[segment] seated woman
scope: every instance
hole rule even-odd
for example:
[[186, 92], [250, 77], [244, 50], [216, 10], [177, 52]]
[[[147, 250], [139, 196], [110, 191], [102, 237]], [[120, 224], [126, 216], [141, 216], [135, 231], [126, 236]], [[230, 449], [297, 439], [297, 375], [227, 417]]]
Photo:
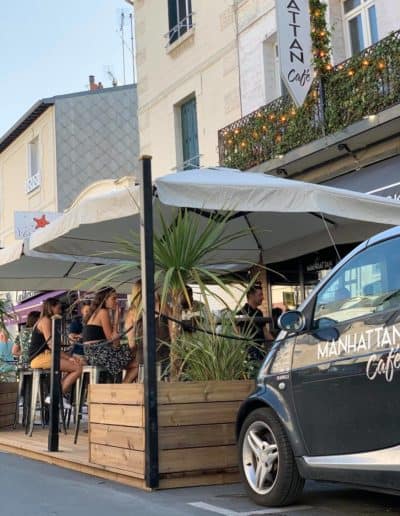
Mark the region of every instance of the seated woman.
[[[33, 328], [29, 348], [29, 357], [31, 369], [50, 369], [52, 361], [51, 350], [52, 342], [52, 316], [61, 314], [62, 309], [60, 301], [56, 298], [48, 298], [43, 304], [41, 315], [39, 319]], [[82, 371], [81, 365], [76, 360], [65, 353], [61, 351], [60, 360], [60, 371], [66, 373], [63, 377], [62, 382], [62, 392], [64, 396], [80, 376]], [[70, 403], [64, 397], [64, 408], [71, 408]], [[49, 403], [51, 398], [47, 397], [45, 401]]]
[[12, 349], [12, 354], [19, 359], [20, 364], [24, 367], [29, 365], [29, 349], [33, 328], [36, 323], [40, 317], [40, 311], [32, 311], [28, 314], [25, 327], [21, 329], [19, 333], [16, 337]]
[[[132, 350], [135, 357], [135, 367], [130, 370], [125, 379], [128, 383], [137, 380], [139, 365], [143, 364], [144, 360], [143, 351], [143, 330], [142, 307], [142, 294], [141, 281], [139, 280], [133, 285], [132, 292], [132, 301], [125, 318], [125, 331], [129, 330], [127, 334], [129, 346]], [[170, 353], [169, 347], [170, 337], [168, 316], [169, 310], [166, 306], [161, 314], [161, 300], [157, 291], [155, 294], [155, 302], [156, 336], [157, 342], [156, 359], [164, 370], [168, 362]]]
[[134, 368], [135, 366], [131, 350], [128, 345], [121, 345], [119, 339], [117, 328], [118, 312], [116, 290], [110, 287], [104, 287], [95, 294], [88, 312], [84, 319], [84, 324], [82, 334], [82, 339], [84, 346], [84, 353], [86, 360], [89, 365], [95, 365], [103, 367], [114, 377], [118, 375], [122, 370], [127, 369], [127, 374], [123, 383], [128, 383], [131, 375], [130, 370]]

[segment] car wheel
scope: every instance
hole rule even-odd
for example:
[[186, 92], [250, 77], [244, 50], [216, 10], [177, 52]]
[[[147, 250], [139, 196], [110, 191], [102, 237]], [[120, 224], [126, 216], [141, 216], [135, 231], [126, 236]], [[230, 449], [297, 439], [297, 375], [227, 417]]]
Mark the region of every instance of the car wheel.
[[293, 503], [301, 493], [304, 485], [304, 481], [299, 474], [292, 449], [283, 426], [273, 411], [268, 408], [260, 408], [250, 413], [242, 426], [239, 439], [239, 464], [241, 472], [248, 494], [257, 504], [269, 506], [284, 506]]

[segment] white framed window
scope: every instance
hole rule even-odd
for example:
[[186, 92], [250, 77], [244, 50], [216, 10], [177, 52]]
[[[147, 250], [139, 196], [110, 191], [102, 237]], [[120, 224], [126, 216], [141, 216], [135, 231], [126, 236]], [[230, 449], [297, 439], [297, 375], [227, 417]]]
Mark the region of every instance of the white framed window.
[[26, 181], [25, 188], [26, 193], [29, 193], [40, 186], [40, 146], [39, 138], [37, 135], [34, 139], [29, 142], [28, 147], [28, 176]]
[[274, 55], [275, 77], [275, 83], [276, 91], [277, 95], [276, 96], [277, 98], [281, 96], [285, 95], [288, 93], [285, 84], [282, 79], [280, 73], [280, 67], [279, 50], [278, 43], [274, 43]]
[[379, 41], [376, 7], [376, 0], [343, 0], [343, 11], [345, 28], [347, 52], [348, 56], [354, 55], [371, 45]]
[[264, 75], [265, 97], [265, 104], [267, 104], [287, 93], [286, 87], [281, 79], [280, 71], [279, 51], [275, 33], [267, 39], [263, 41], [263, 47]]
[[193, 26], [193, 19], [192, 4], [191, 0], [168, 0], [168, 11], [169, 31], [167, 35], [169, 45], [173, 44], [176, 41]]

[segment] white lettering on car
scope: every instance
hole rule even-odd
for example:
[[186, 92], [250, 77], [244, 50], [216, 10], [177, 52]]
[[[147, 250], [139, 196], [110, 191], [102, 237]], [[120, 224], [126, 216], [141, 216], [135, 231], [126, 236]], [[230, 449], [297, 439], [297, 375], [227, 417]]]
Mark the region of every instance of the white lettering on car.
[[359, 333], [348, 334], [335, 340], [318, 343], [318, 347], [317, 356], [319, 361], [350, 357], [358, 354], [362, 355], [368, 353], [371, 349], [382, 350], [388, 350], [382, 356], [382, 352], [372, 354], [367, 361], [366, 370], [366, 375], [368, 379], [372, 381], [379, 377], [384, 377], [387, 382], [392, 382], [395, 372], [400, 369], [400, 331], [395, 325], [389, 328], [381, 326]]
[[366, 369], [366, 375], [369, 380], [375, 380], [379, 376], [384, 376], [387, 382], [391, 382], [393, 380], [394, 374], [396, 370], [400, 369], [400, 352], [398, 348], [390, 350], [389, 354], [385, 355], [378, 359], [377, 354], [374, 354], [369, 358]]

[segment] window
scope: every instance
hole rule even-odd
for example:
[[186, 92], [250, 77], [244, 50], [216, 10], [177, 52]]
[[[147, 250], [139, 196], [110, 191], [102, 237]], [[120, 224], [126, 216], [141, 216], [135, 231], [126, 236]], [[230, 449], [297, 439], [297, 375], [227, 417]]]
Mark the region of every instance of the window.
[[358, 254], [347, 262], [321, 290], [317, 295], [314, 313], [313, 327], [318, 328], [349, 320], [385, 310], [400, 309], [400, 239], [396, 238], [373, 246]]
[[367, 47], [379, 41], [377, 21], [376, 8], [373, 0], [344, 0], [343, 5], [347, 37], [347, 42], [350, 55], [354, 55], [360, 52]]
[[36, 137], [29, 144], [29, 170], [28, 174], [30, 178], [38, 173], [39, 173], [39, 139], [40, 138]]
[[28, 145], [28, 175], [25, 187], [26, 193], [28, 193], [40, 186], [40, 160], [39, 141], [39, 137], [35, 137]]
[[192, 19], [193, 15], [192, 11], [191, 0], [168, 0], [169, 31], [168, 36], [169, 44], [173, 43], [177, 40], [192, 27]]
[[276, 97], [277, 98], [288, 94], [287, 88], [286, 88], [285, 84], [281, 78], [280, 72], [280, 68], [279, 49], [277, 42], [274, 46], [275, 66], [275, 85], [277, 94]]
[[181, 105], [181, 120], [182, 142], [183, 168], [187, 169], [199, 167], [199, 152], [198, 137], [197, 118], [196, 99], [193, 98]]

